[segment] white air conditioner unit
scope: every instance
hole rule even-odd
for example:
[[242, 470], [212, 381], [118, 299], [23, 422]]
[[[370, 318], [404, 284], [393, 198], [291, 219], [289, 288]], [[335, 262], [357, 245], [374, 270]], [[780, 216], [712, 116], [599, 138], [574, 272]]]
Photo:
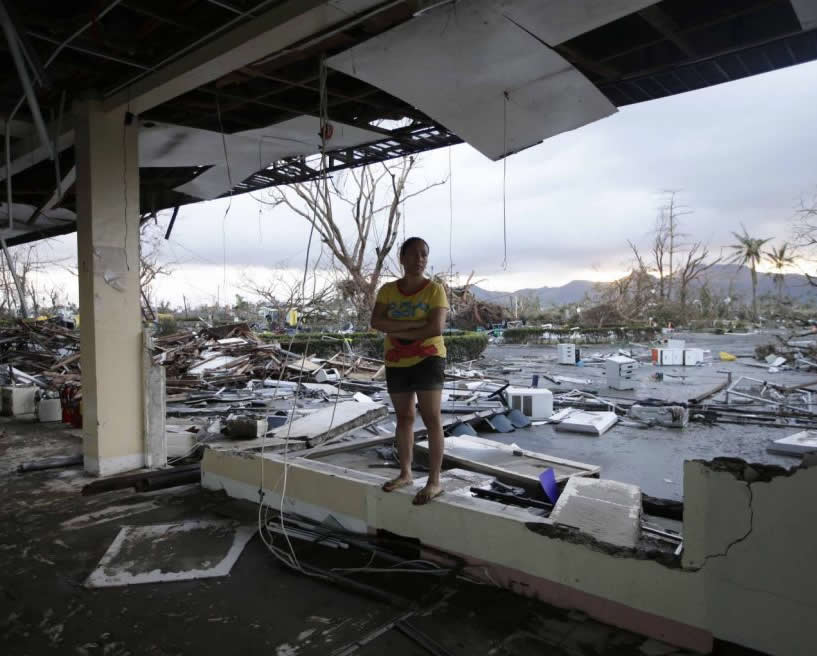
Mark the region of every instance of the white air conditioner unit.
[[520, 411], [532, 420], [544, 420], [549, 418], [553, 413], [553, 395], [550, 390], [543, 388], [530, 388], [508, 387], [506, 391], [511, 408]]

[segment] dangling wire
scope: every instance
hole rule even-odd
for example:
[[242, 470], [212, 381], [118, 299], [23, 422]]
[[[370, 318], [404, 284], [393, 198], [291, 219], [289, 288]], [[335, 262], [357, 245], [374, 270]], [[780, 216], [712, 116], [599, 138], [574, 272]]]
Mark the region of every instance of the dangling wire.
[[508, 259], [507, 258], [507, 216], [506, 212], [507, 190], [507, 113], [508, 93], [506, 90], [503, 94], [503, 170], [502, 193], [503, 238], [503, 246], [504, 252], [502, 266], [503, 270], [507, 270]]
[[449, 176], [449, 251], [449, 283], [450, 285], [453, 278], [453, 186], [452, 151], [452, 147], [449, 145], [448, 152]]
[[225, 134], [222, 119], [219, 96], [216, 94], [216, 108], [219, 127], [221, 135], [229, 188], [229, 197], [228, 204], [222, 219], [223, 282], [222, 286], [225, 292], [225, 300], [227, 299], [226, 290], [226, 220], [231, 208], [233, 196], [233, 187], [231, 171]]

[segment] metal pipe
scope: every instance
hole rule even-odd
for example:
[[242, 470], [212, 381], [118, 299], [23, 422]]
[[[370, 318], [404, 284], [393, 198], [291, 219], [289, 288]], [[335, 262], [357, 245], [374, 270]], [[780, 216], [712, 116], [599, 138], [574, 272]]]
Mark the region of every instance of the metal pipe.
[[23, 318], [26, 318], [26, 309], [25, 304], [24, 289], [19, 279], [9, 251], [8, 250], [5, 239], [0, 239], [0, 244], [4, 253], [20, 299], [20, 311]]
[[[102, 59], [118, 63], [142, 70], [149, 70], [149, 67], [133, 61], [104, 53], [99, 51], [84, 47], [67, 44], [63, 47], [85, 54], [87, 54]], [[32, 31], [26, 32], [31, 36], [46, 42], [58, 45], [61, 45], [61, 42], [48, 36]]]
[[21, 83], [38, 133], [41, 141], [48, 151], [51, 160], [55, 155], [39, 106], [20, 47], [19, 38], [2, 1], [0, 0], [0, 19], [18, 74]]
[[56, 188], [56, 196], [61, 199], [62, 195], [62, 179], [59, 158], [58, 141], [61, 129], [66, 97], [66, 93], [63, 88], [60, 99], [60, 103], [57, 118], [54, 137], [54, 149], [55, 155], [54, 160], [55, 166]]
[[252, 9], [250, 10], [244, 11], [225, 2], [218, 0], [205, 0], [211, 4], [220, 7], [235, 14], [240, 15], [248, 15], [252, 16]]

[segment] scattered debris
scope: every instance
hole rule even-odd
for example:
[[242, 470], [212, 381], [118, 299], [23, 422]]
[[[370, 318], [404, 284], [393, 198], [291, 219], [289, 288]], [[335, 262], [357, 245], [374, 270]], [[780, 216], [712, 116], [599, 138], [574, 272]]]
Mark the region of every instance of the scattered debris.
[[678, 405], [659, 405], [661, 406], [634, 404], [628, 410], [628, 417], [643, 423], [648, 426], [661, 426], [673, 428], [682, 428], [686, 427], [689, 421], [689, 412], [688, 408]]

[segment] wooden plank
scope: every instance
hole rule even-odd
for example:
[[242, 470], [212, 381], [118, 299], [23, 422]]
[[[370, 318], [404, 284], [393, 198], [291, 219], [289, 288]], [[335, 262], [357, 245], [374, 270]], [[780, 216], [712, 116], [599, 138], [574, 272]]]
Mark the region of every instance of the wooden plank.
[[709, 390], [688, 400], [689, 404], [698, 404], [702, 402], [702, 401], [715, 395], [724, 389], [730, 384], [730, 380], [726, 380], [719, 384], [718, 384]]
[[[392, 442], [396, 439], [395, 434], [384, 435], [324, 445], [311, 450], [304, 457], [312, 459], [347, 451], [353, 451]], [[492, 415], [492, 412], [480, 412], [457, 417], [443, 417], [443, 428], [457, 424], [470, 422], [483, 419]], [[414, 431], [415, 440], [425, 437], [428, 430], [422, 425]]]
[[277, 428], [273, 435], [277, 437], [283, 437], [287, 435], [291, 438], [306, 439], [308, 447], [313, 447], [322, 443], [329, 439], [351, 430], [371, 423], [387, 415], [388, 411], [387, 407], [381, 404], [356, 403], [356, 400], [329, 405], [301, 418]]
[[[485, 448], [485, 458], [499, 459], [496, 464], [456, 454], [450, 445], [445, 448], [444, 465], [454, 464], [458, 467], [495, 476], [508, 481], [517, 482], [527, 487], [539, 487], [538, 473], [548, 467], [553, 468], [557, 482], [565, 481], [572, 476], [598, 476], [601, 467], [553, 457], [540, 453], [517, 449], [501, 443], [471, 436], [451, 437], [447, 438], [447, 443], [473, 444], [475, 451]], [[428, 454], [428, 441], [415, 444], [415, 451]], [[513, 464], [517, 464], [517, 469], [513, 469]]]

